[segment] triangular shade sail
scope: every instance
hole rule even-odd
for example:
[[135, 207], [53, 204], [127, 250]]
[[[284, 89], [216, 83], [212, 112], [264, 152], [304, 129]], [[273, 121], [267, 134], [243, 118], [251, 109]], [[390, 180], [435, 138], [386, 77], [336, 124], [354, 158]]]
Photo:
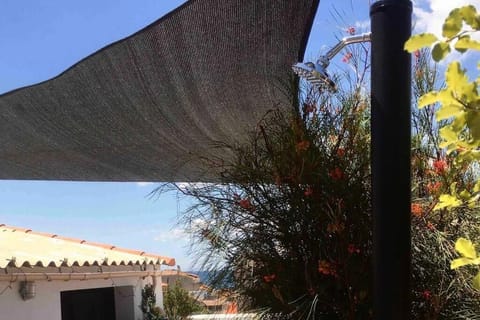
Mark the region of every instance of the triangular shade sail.
[[103, 181], [215, 181], [216, 173], [209, 170], [200, 159], [223, 155], [221, 149], [211, 148], [217, 142], [242, 141], [247, 131], [253, 128], [267, 110], [290, 103], [280, 83], [288, 81], [291, 64], [302, 59], [306, 43], [319, 0], [192, 0], [144, 29], [89, 56], [55, 78], [39, 84], [0, 95], [0, 179], [25, 179]]

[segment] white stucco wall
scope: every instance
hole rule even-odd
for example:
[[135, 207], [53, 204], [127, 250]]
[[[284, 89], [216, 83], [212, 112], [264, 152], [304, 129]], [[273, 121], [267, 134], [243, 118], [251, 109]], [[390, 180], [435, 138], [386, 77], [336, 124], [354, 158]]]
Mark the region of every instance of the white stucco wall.
[[[141, 303], [141, 291], [145, 284], [152, 283], [152, 277], [149, 276], [144, 279], [137, 277], [108, 279], [106, 280], [75, 280], [65, 281], [59, 280], [55, 281], [39, 280], [35, 281], [36, 289], [36, 295], [33, 299], [24, 301], [19, 294], [20, 284], [20, 280], [12, 283], [4, 281], [0, 281], [0, 293], [3, 292], [0, 296], [0, 320], [61, 320], [61, 305], [60, 292], [63, 291], [88, 289], [110, 287], [119, 287], [132, 286], [134, 294], [134, 318], [129, 320], [142, 320], [142, 313], [139, 307]], [[157, 305], [163, 306], [163, 298], [160, 285], [157, 285]], [[121, 316], [117, 314], [117, 320], [128, 320]], [[161, 280], [158, 276], [156, 283], [161, 284]], [[122, 300], [117, 302], [121, 304]], [[127, 316], [130, 318], [131, 314]]]

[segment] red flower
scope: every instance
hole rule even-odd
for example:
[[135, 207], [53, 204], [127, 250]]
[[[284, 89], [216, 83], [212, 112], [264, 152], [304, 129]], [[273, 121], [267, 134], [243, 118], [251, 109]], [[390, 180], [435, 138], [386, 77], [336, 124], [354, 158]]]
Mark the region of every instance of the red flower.
[[342, 62], [347, 63], [348, 63], [353, 56], [354, 55], [350, 52], [348, 52], [343, 56], [342, 61]]
[[305, 140], [303, 141], [298, 142], [296, 146], [296, 150], [297, 152], [306, 151], [310, 146], [310, 142]]
[[424, 290], [422, 293], [422, 295], [425, 300], [429, 300], [431, 297], [431, 292], [428, 290]]
[[329, 176], [334, 180], [339, 180], [343, 179], [344, 176], [343, 172], [340, 168], [336, 167], [336, 168], [332, 170], [329, 172]]
[[419, 217], [422, 215], [423, 211], [422, 205], [417, 203], [412, 203], [411, 206], [411, 213], [416, 216]]
[[346, 31], [347, 31], [348, 34], [353, 35], [357, 32], [356, 31], [355, 27], [351, 26], [349, 27], [348, 27]]
[[441, 159], [438, 159], [433, 161], [433, 167], [435, 171], [437, 174], [441, 174], [445, 172], [447, 168], [447, 164], [445, 160]]
[[420, 58], [421, 54], [419, 50], [416, 50], [414, 53], [415, 58], [418, 59]]
[[247, 199], [243, 199], [238, 201], [238, 205], [242, 208], [248, 210], [254, 210], [254, 207], [248, 198]]
[[336, 154], [337, 152], [337, 156], [340, 157], [344, 157], [345, 153], [345, 149], [341, 148], [338, 148]]
[[263, 280], [267, 283], [269, 283], [273, 281], [274, 279], [275, 281], [276, 275], [274, 274], [270, 274], [272, 275], [265, 275], [263, 278]]
[[312, 113], [316, 111], [316, 106], [313, 104], [305, 104], [305, 112], [308, 113]]
[[359, 254], [360, 253], [360, 249], [358, 248], [353, 244], [349, 244], [347, 249], [349, 253], [349, 254], [353, 254], [355, 253]]
[[281, 186], [282, 184], [282, 178], [278, 175], [276, 175], [274, 179], [275, 179], [275, 183], [277, 186]]
[[307, 187], [304, 192], [304, 195], [307, 197], [312, 195], [313, 193], [313, 189], [311, 187]]

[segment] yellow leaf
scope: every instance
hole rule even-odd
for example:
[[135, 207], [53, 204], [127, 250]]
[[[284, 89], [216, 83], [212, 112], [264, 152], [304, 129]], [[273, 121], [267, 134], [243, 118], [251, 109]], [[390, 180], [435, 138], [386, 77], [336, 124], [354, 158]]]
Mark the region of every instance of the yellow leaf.
[[452, 259], [450, 266], [451, 270], [456, 269], [463, 266], [472, 264], [472, 259], [466, 258], [458, 258], [453, 260]]
[[461, 37], [455, 44], [455, 49], [465, 50], [468, 49], [480, 50], [480, 42], [475, 40], [473, 40], [468, 37]]
[[424, 107], [438, 102], [439, 101], [439, 97], [438, 92], [432, 91], [423, 95], [419, 98], [418, 103], [419, 108], [423, 108]]
[[478, 290], [480, 290], [480, 272], [473, 278], [472, 283], [473, 287]]
[[444, 104], [438, 110], [435, 115], [436, 115], [437, 122], [438, 121], [444, 120], [459, 115], [463, 112], [464, 107], [460, 105], [456, 104]]
[[455, 62], [450, 63], [445, 74], [446, 82], [449, 89], [455, 92], [457, 91], [462, 92], [464, 91], [464, 87], [469, 85], [468, 78], [464, 69], [462, 69], [460, 63], [457, 61], [453, 61]]
[[431, 54], [432, 54], [432, 58], [437, 62], [438, 62], [445, 58], [451, 50], [450, 47], [449, 43], [443, 42], [437, 42], [433, 47]]
[[474, 186], [473, 191], [474, 192], [479, 192], [480, 190], [480, 180], [477, 180], [477, 181]]
[[[455, 246], [455, 250], [460, 253], [463, 257], [471, 259], [476, 259], [477, 255], [476, 254], [475, 248], [473, 244], [470, 240], [464, 238], [460, 238], [456, 241]], [[471, 263], [473, 262], [472, 260]]]
[[454, 196], [446, 194], [442, 194], [439, 198], [439, 202], [434, 208], [434, 210], [439, 210], [445, 208], [452, 208], [460, 206], [462, 203], [461, 201]]
[[440, 129], [440, 134], [443, 139], [450, 143], [455, 142], [458, 140], [458, 137], [456, 132], [449, 126], [446, 126]]
[[421, 33], [423, 34], [414, 35], [409, 38], [405, 43], [404, 48], [407, 51], [411, 53], [424, 47], [430, 47], [434, 42], [438, 41], [438, 39], [434, 34], [430, 33]]
[[480, 27], [480, 23], [479, 18], [477, 15], [477, 13], [476, 9], [473, 5], [470, 5], [459, 8], [459, 11], [460, 15], [464, 21], [474, 29], [478, 29]]
[[450, 12], [449, 16], [445, 19], [442, 30], [442, 35], [447, 38], [451, 38], [458, 34], [460, 32], [462, 25], [462, 19], [461, 15], [460, 8], [455, 8]]

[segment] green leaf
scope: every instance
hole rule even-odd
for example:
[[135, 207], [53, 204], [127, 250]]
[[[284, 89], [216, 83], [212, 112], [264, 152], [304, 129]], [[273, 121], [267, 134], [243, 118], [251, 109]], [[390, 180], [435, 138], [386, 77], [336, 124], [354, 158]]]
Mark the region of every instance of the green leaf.
[[461, 31], [462, 25], [462, 19], [461, 15], [460, 8], [455, 8], [450, 12], [449, 16], [445, 19], [442, 30], [442, 35], [447, 38], [451, 38], [455, 36]]
[[467, 49], [480, 50], [480, 42], [475, 40], [472, 40], [470, 37], [466, 36], [465, 37], [461, 37], [455, 44], [455, 49], [462, 52], [466, 51]]
[[409, 38], [405, 43], [404, 48], [407, 51], [411, 53], [424, 47], [430, 47], [434, 42], [438, 41], [438, 39], [434, 34], [430, 33], [421, 33], [423, 34], [414, 35]]
[[445, 42], [439, 42], [435, 44], [432, 50], [432, 58], [437, 62], [438, 62], [445, 58], [451, 50], [449, 44]]
[[476, 259], [477, 255], [476, 254], [475, 248], [473, 244], [470, 240], [464, 238], [460, 238], [456, 241], [455, 246], [455, 250], [460, 253], [463, 257], [471, 259]]
[[480, 272], [473, 278], [472, 283], [473, 287], [478, 290], [480, 290]]
[[466, 258], [458, 258], [451, 261], [450, 267], [452, 270], [463, 266], [472, 264], [472, 259]]

